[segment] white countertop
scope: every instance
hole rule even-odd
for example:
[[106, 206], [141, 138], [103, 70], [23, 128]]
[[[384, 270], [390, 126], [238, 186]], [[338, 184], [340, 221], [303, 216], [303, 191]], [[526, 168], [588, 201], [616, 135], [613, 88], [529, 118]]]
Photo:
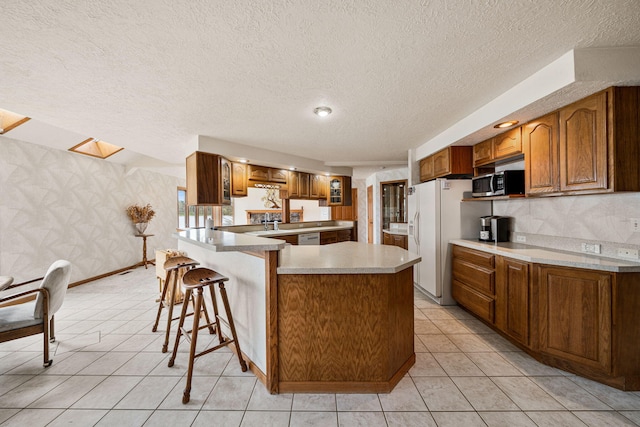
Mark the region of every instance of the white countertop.
[[304, 228], [294, 228], [274, 230], [270, 230], [266, 231], [262, 230], [247, 232], [243, 234], [254, 236], [273, 237], [288, 235], [312, 233], [319, 232], [332, 231], [352, 229], [354, 225], [336, 225], [334, 226], [306, 227]]
[[254, 236], [247, 233], [239, 233], [220, 231], [210, 231], [210, 239], [206, 234], [205, 229], [192, 229], [183, 231], [177, 234], [177, 239], [196, 244], [205, 248], [220, 252], [233, 251], [270, 251], [283, 249], [287, 244], [284, 240]]
[[397, 235], [408, 236], [408, 232], [407, 230], [389, 229], [383, 229], [382, 232], [385, 233], [393, 235]]
[[474, 240], [451, 240], [450, 243], [469, 248], [517, 259], [522, 261], [550, 265], [563, 266], [613, 272], [640, 272], [640, 263], [636, 262], [596, 256], [546, 248], [511, 242], [493, 243], [487, 243]]
[[396, 246], [371, 244], [355, 242], [342, 242], [337, 244], [306, 246], [287, 246], [280, 253], [280, 264], [277, 270], [278, 274], [390, 274], [399, 272], [421, 261], [421, 257]]

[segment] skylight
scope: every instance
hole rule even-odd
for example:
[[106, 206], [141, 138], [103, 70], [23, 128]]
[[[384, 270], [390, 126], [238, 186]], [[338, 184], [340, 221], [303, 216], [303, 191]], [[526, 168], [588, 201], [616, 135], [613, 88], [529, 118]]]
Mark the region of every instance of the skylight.
[[94, 138], [90, 138], [69, 149], [69, 151], [75, 152], [99, 158], [104, 159], [124, 149], [123, 147], [119, 147]]
[[4, 109], [0, 109], [0, 135], [4, 134], [31, 119], [30, 118]]

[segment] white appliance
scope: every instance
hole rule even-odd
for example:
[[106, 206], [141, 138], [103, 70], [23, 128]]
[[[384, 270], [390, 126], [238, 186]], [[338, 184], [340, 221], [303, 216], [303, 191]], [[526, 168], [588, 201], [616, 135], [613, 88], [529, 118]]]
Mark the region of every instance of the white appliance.
[[408, 241], [408, 250], [421, 256], [422, 261], [414, 266], [414, 283], [429, 296], [441, 305], [455, 305], [451, 292], [451, 249], [449, 243], [450, 239], [478, 239], [480, 228], [479, 216], [491, 215], [491, 201], [470, 201], [462, 202], [462, 198], [471, 198], [472, 185], [470, 180], [453, 180], [437, 179], [416, 185], [410, 189], [408, 197]]

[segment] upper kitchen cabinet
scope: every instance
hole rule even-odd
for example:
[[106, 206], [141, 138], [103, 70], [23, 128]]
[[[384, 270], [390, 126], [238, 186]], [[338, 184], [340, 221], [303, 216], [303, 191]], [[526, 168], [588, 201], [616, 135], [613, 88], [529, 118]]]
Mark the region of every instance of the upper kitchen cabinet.
[[288, 171], [284, 170], [261, 166], [255, 165], [249, 165], [248, 170], [248, 177], [249, 181], [259, 182], [278, 183], [286, 184], [288, 176]]
[[328, 206], [349, 206], [352, 204], [351, 191], [351, 177], [345, 176], [333, 176], [329, 178], [329, 185]]
[[489, 164], [494, 161], [493, 150], [493, 139], [489, 139], [473, 146], [473, 163], [474, 167], [477, 167]]
[[640, 191], [640, 113], [640, 87], [613, 87], [565, 107], [554, 113], [533, 121], [523, 127], [523, 136], [525, 151], [527, 195], [567, 195], [625, 191]]
[[232, 197], [244, 197], [248, 195], [247, 186], [247, 165], [243, 163], [232, 163], [232, 170], [231, 193]]
[[288, 181], [287, 185], [288, 189], [288, 198], [299, 198], [299, 173], [296, 171], [288, 171]]
[[493, 160], [499, 160], [516, 156], [522, 154], [522, 149], [521, 128], [517, 127], [493, 138]]
[[420, 180], [423, 182], [442, 177], [452, 177], [473, 176], [473, 147], [469, 146], [451, 146], [437, 152], [425, 158], [420, 161]]
[[559, 157], [561, 166], [560, 171], [560, 191], [592, 190], [606, 190], [608, 185], [607, 176], [607, 91], [589, 97], [568, 106], [560, 110], [559, 115], [560, 130]]
[[326, 187], [327, 185], [325, 176], [312, 174], [310, 177], [310, 198], [314, 199], [327, 198], [327, 191]]
[[525, 125], [522, 132], [525, 155], [525, 192], [530, 195], [557, 192], [559, 188], [558, 145], [558, 112], [544, 116]]
[[187, 194], [187, 205], [227, 205], [231, 203], [231, 163], [223, 157], [215, 154], [200, 152], [197, 151], [186, 158]]
[[310, 195], [310, 173], [300, 172], [298, 174], [299, 197], [301, 198], [308, 199]]

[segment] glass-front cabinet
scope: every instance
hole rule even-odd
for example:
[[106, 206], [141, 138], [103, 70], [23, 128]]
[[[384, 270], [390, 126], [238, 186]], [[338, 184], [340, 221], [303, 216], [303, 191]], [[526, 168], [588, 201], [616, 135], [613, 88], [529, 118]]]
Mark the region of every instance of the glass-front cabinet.
[[390, 228], [390, 223], [407, 223], [407, 180], [402, 181], [386, 182], [381, 183], [382, 205], [382, 229], [385, 230]]

